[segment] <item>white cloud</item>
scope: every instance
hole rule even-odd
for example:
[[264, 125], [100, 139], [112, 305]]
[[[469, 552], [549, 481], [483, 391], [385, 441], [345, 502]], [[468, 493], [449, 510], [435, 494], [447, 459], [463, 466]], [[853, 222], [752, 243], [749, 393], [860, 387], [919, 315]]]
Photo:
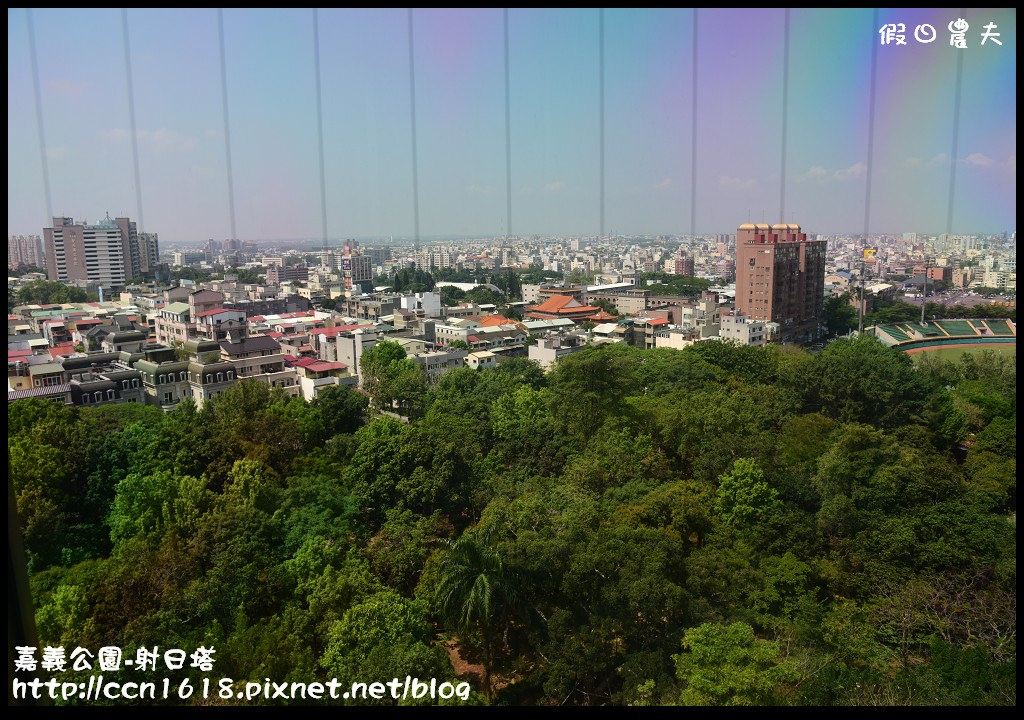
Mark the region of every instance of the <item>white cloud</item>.
[[198, 143], [195, 137], [185, 135], [174, 130], [163, 128], [151, 131], [143, 130], [137, 131], [140, 144], [158, 152], [177, 153], [187, 153], [195, 149]]
[[904, 166], [910, 168], [920, 168], [923, 164], [923, 159], [915, 156], [904, 160]]
[[965, 162], [969, 165], [983, 167], [987, 167], [993, 165], [995, 161], [991, 158], [981, 153], [972, 153], [966, 157]]
[[560, 181], [556, 181], [549, 183], [545, 184], [544, 189], [546, 192], [550, 192], [552, 193], [561, 191], [566, 186]]
[[845, 169], [836, 171], [833, 176], [839, 180], [843, 180], [855, 177], [859, 177], [865, 174], [867, 168], [866, 163], [858, 162]]
[[927, 163], [928, 167], [937, 167], [949, 163], [949, 157], [944, 153], [939, 153], [931, 158]]
[[664, 188], [669, 186], [673, 183], [671, 178], [666, 178], [661, 181], [655, 185], [655, 188]]
[[[189, 153], [197, 147], [198, 142], [196, 138], [168, 128], [160, 128], [156, 130], [138, 130], [136, 134], [139, 146], [143, 150], [161, 154]], [[123, 128], [112, 128], [100, 134], [109, 142], [119, 143], [130, 139], [130, 131]]]
[[68, 156], [69, 151], [67, 146], [47, 146], [45, 152], [47, 158], [51, 160], [61, 160]]
[[800, 179], [813, 180], [819, 182], [823, 182], [829, 174], [829, 172], [826, 168], [819, 166], [812, 166], [802, 175]]
[[755, 187], [757, 184], [756, 180], [735, 178], [727, 176], [721, 176], [719, 180], [719, 186], [737, 190], [745, 190]]

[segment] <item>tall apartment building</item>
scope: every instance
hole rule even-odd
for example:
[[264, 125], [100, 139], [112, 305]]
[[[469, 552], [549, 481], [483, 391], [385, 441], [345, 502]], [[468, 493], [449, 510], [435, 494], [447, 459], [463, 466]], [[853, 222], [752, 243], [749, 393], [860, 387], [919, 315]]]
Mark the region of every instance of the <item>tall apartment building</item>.
[[45, 267], [45, 258], [40, 237], [36, 235], [15, 235], [9, 236], [8, 249], [8, 268], [15, 268], [23, 266]]
[[817, 338], [822, 320], [826, 241], [809, 240], [799, 225], [779, 223], [775, 225], [745, 223], [738, 228], [736, 243], [736, 312], [753, 320], [778, 323], [779, 329], [777, 339], [781, 342], [806, 342]]
[[304, 282], [309, 280], [309, 268], [304, 265], [287, 266], [287, 267], [274, 265], [269, 267], [266, 274], [266, 282], [269, 284], [278, 285], [284, 281], [302, 281]]
[[145, 277], [151, 277], [156, 273], [159, 262], [158, 233], [138, 233], [135, 244], [139, 262], [139, 274]]
[[347, 289], [352, 289], [354, 286], [371, 281], [373, 277], [372, 259], [367, 255], [353, 254], [342, 257], [342, 271], [344, 280], [344, 284]]
[[155, 273], [158, 260], [158, 240], [156, 234], [138, 233], [136, 223], [127, 218], [111, 219], [109, 214], [99, 223], [90, 225], [65, 217], [53, 217], [53, 227], [44, 228], [47, 274], [51, 281], [93, 283], [106, 288], [124, 287], [132, 278]]
[[674, 274], [689, 277], [694, 277], [694, 258], [685, 251], [684, 249], [680, 248], [678, 253], [674, 260]]

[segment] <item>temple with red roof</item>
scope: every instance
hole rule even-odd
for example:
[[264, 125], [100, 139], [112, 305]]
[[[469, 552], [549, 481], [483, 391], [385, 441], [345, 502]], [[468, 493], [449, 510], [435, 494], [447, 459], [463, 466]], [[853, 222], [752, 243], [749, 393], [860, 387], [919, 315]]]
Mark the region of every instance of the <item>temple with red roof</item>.
[[603, 311], [600, 307], [585, 305], [569, 294], [563, 295], [552, 295], [540, 304], [528, 308], [525, 317], [532, 319], [557, 319], [564, 318], [576, 321], [584, 321], [603, 322], [607, 319], [612, 317]]

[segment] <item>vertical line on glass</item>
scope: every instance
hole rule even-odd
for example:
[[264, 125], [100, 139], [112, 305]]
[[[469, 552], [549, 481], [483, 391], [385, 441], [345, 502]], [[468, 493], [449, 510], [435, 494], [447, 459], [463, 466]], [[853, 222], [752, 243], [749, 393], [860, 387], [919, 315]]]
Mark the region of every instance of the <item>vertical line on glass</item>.
[[[863, 234], [865, 245], [868, 241], [870, 226], [871, 197], [873, 166], [876, 86], [877, 70], [877, 53], [878, 43], [872, 40], [871, 66], [870, 70], [869, 93], [868, 128], [867, 159]], [[872, 38], [878, 25], [879, 12], [876, 7], [873, 11], [872, 24]]]
[[692, 243], [695, 235], [696, 203], [697, 173], [697, 122], [698, 114], [697, 110], [698, 86], [698, 9], [694, 7], [693, 14], [692, 41], [692, 120], [691, 167], [691, 193], [690, 238]]
[[319, 157], [319, 170], [321, 213], [321, 237], [323, 248], [327, 250], [328, 240], [324, 151], [321, 78], [321, 67], [318, 22], [318, 9], [313, 7], [314, 60], [315, 68], [316, 105]]
[[229, 111], [226, 66], [226, 59], [223, 16], [223, 8], [218, 8], [217, 14], [218, 20], [219, 42], [224, 123], [226, 162], [231, 239], [237, 240], [235, 208], [233, 184], [233, 170], [231, 148]]
[[420, 238], [419, 206], [418, 193], [418, 160], [416, 114], [414, 44], [413, 9], [409, 7], [408, 12], [409, 72], [410, 78], [410, 103], [411, 125], [412, 159], [414, 240], [418, 243]]
[[779, 222], [785, 222], [786, 186], [787, 137], [788, 129], [788, 86], [789, 64], [790, 34], [790, 8], [786, 8], [784, 22], [784, 53], [782, 95], [782, 126], [780, 174], [780, 205]]
[[599, 83], [600, 155], [600, 238], [605, 237], [605, 101], [604, 36], [604, 8], [599, 8]]
[[[964, 53], [958, 49], [957, 67], [955, 91], [950, 176], [946, 224], [946, 234], [952, 233], [956, 182], [961, 99]], [[966, 9], [960, 8], [960, 17], [964, 17]]]
[[138, 150], [136, 117], [135, 110], [133, 80], [127, 8], [121, 8], [124, 44], [127, 88], [131, 140], [135, 186], [137, 206], [138, 232], [144, 231], [145, 227], [142, 198], [141, 177]]
[[511, 152], [510, 101], [510, 67], [509, 44], [509, 31], [508, 8], [504, 8], [504, 52], [505, 74], [505, 112], [506, 134], [506, 172], [507, 206], [506, 238], [512, 235], [512, 227]]
[[49, 172], [44, 127], [35, 39], [32, 10], [26, 9], [27, 19], [30, 59], [38, 134], [40, 157], [41, 161], [45, 200], [48, 220], [52, 220], [53, 216]]

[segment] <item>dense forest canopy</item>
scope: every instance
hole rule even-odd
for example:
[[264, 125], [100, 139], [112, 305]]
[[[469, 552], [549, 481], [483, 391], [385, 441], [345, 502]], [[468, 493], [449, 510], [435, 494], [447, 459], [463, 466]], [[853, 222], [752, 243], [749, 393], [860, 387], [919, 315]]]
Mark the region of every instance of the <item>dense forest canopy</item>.
[[[700, 343], [682, 351], [605, 345], [564, 357], [548, 375], [527, 360], [509, 359], [492, 370], [457, 369], [427, 386], [404, 358], [381, 351], [368, 362], [375, 399], [339, 386], [306, 403], [254, 381], [241, 383], [199, 409], [188, 401], [169, 413], [136, 405], [73, 409], [37, 399], [9, 404], [9, 457], [28, 557], [40, 645], [216, 647], [216, 674], [242, 681], [416, 677], [454, 680], [453, 654], [475, 666], [473, 702], [503, 704], [1015, 704], [1015, 361], [992, 354], [919, 362], [865, 338], [836, 341], [814, 356], [797, 349]], [[411, 416], [409, 423], [375, 412], [382, 402]], [[186, 668], [171, 677], [200, 679], [204, 674]]]

